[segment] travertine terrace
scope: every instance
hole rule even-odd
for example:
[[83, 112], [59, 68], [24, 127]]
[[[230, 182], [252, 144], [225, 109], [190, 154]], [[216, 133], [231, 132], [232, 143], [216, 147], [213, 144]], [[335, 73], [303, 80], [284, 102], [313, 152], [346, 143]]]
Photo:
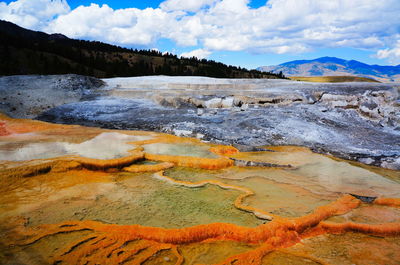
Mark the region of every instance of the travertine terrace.
[[218, 79], [199, 77], [171, 77], [155, 76], [153, 77], [119, 78], [103, 80], [106, 85], [100, 89], [88, 89], [88, 94], [79, 101], [51, 108], [40, 114], [39, 119], [51, 122], [86, 125], [114, 129], [127, 129], [156, 131], [197, 138], [211, 142], [232, 145], [243, 151], [250, 150], [266, 145], [292, 145], [308, 147], [314, 151], [381, 167], [400, 170], [400, 131], [399, 84], [363, 83], [339, 83], [335, 84], [298, 82], [286, 80], [250, 80]]
[[243, 152], [232, 146], [205, 143], [193, 138], [184, 138], [161, 133], [138, 131], [117, 131], [71, 125], [60, 125], [28, 120], [13, 119], [3, 115], [1, 119], [0, 156], [1, 193], [0, 223], [0, 264], [364, 264], [367, 255], [369, 264], [397, 264], [400, 259], [400, 176], [400, 172], [343, 160], [314, 153], [307, 148], [290, 146], [266, 146], [257, 151]]

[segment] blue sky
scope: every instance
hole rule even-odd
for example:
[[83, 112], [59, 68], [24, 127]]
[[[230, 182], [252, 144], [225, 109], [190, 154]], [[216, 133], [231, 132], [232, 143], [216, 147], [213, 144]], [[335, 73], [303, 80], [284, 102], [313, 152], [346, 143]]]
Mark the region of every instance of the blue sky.
[[354, 0], [350, 1], [338, 0], [264, 0], [121, 0], [66, 0], [9, 0], [0, 2], [0, 19], [8, 20], [25, 27], [50, 33], [59, 32], [73, 38], [103, 41], [131, 48], [157, 49], [174, 53], [178, 55], [202, 57], [234, 65], [250, 68], [266, 65], [273, 65], [292, 60], [309, 59], [325, 56], [332, 56], [348, 59], [353, 59], [372, 64], [400, 64], [400, 0]]
[[103, 0], [99, 1], [95, 0], [82, 0], [84, 1], [76, 0], [66, 0], [73, 9], [81, 5], [89, 5], [92, 3], [96, 3], [100, 5], [105, 4], [106, 4], [113, 8], [113, 9], [117, 9], [133, 7], [141, 9], [149, 8], [147, 7], [157, 8], [162, 1], [154, 0], [117, 0]]
[[[144, 9], [149, 7], [156, 8], [164, 1], [160, 0], [103, 0], [99, 1], [93, 0], [82, 0], [84, 1], [76, 0], [67, 0], [67, 1], [71, 7], [71, 8], [75, 8], [81, 5], [90, 5], [90, 3], [96, 3], [100, 5], [105, 4], [106, 4], [115, 9], [119, 9], [124, 8], [133, 7], [141, 9]], [[268, 1], [266, 0], [252, 0], [249, 5], [253, 8], [257, 8], [264, 5]], [[10, 1], [4, 1], [7, 2], [12, 2]]]

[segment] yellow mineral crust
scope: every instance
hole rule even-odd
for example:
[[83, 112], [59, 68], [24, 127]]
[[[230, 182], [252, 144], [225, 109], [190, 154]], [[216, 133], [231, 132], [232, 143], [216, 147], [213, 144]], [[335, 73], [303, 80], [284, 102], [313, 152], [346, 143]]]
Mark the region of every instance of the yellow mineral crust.
[[[98, 159], [94, 159], [79, 157], [69, 157], [59, 158], [52, 160], [41, 160], [42, 162], [38, 164], [34, 165], [26, 165], [11, 167], [4, 169], [0, 170], [2, 177], [31, 177], [36, 175], [43, 174], [50, 172], [64, 172], [72, 169], [85, 168], [91, 170], [105, 170], [111, 168], [121, 168], [130, 165], [135, 162], [144, 158], [144, 153], [140, 152], [136, 152], [131, 154], [130, 156], [116, 159], [104, 160]], [[17, 163], [13, 163], [14, 165]]]
[[15, 134], [34, 132], [43, 131], [51, 129], [60, 128], [65, 128], [69, 126], [65, 125], [62, 125], [54, 124], [26, 119], [14, 119], [7, 116], [1, 113], [0, 114], [0, 122], [4, 123], [3, 124], [2, 127], [5, 127], [10, 133]]
[[133, 153], [129, 156], [121, 158], [104, 160], [100, 159], [83, 158], [79, 157], [80, 158], [74, 158], [73, 161], [80, 163], [82, 166], [88, 169], [98, 170], [102, 170], [110, 168], [121, 168], [130, 165], [135, 162], [144, 158], [145, 154], [142, 152], [131, 152]]
[[210, 151], [216, 154], [224, 156], [228, 156], [239, 153], [239, 150], [232, 146], [215, 146], [210, 148]]
[[132, 165], [128, 167], [123, 168], [124, 171], [134, 173], [151, 172], [155, 172], [162, 171], [175, 166], [173, 163], [166, 162], [162, 162], [164, 163], [161, 163], [153, 165]]

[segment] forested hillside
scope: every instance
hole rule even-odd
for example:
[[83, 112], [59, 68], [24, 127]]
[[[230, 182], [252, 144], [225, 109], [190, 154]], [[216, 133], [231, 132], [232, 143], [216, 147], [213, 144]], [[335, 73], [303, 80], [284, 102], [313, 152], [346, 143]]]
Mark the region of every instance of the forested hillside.
[[276, 74], [244, 69], [239, 67], [231, 66], [209, 60], [193, 58], [180, 58], [172, 54], [163, 54], [159, 51], [147, 50], [136, 50], [124, 48], [95, 41], [87, 41], [70, 39], [61, 34], [49, 34], [27, 30], [7, 21], [0, 21], [0, 75], [33, 74], [62, 74], [71, 73], [94, 76], [101, 78], [121, 76], [166, 75], [173, 75], [204, 76], [226, 78], [283, 78]]

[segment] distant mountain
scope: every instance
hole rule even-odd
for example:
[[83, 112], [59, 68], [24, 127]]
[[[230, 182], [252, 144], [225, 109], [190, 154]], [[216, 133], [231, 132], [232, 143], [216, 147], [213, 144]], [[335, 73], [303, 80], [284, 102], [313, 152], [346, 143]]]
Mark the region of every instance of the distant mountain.
[[354, 60], [345, 60], [334, 57], [323, 57], [313, 60], [299, 60], [288, 62], [275, 66], [265, 66], [257, 68], [257, 70], [278, 73], [281, 71], [285, 76], [349, 76], [347, 75], [371, 78], [384, 82], [400, 82], [400, 65], [396, 66], [390, 66], [370, 65]]
[[121, 76], [164, 75], [174, 75], [203, 76], [225, 78], [282, 78], [279, 75], [236, 67], [209, 60], [193, 58], [179, 58], [175, 55], [151, 50], [136, 50], [124, 48], [95, 41], [87, 41], [71, 39], [61, 34], [49, 34], [25, 29], [9, 22], [0, 20], [0, 75], [35, 74], [77, 74], [94, 76], [101, 78]]

